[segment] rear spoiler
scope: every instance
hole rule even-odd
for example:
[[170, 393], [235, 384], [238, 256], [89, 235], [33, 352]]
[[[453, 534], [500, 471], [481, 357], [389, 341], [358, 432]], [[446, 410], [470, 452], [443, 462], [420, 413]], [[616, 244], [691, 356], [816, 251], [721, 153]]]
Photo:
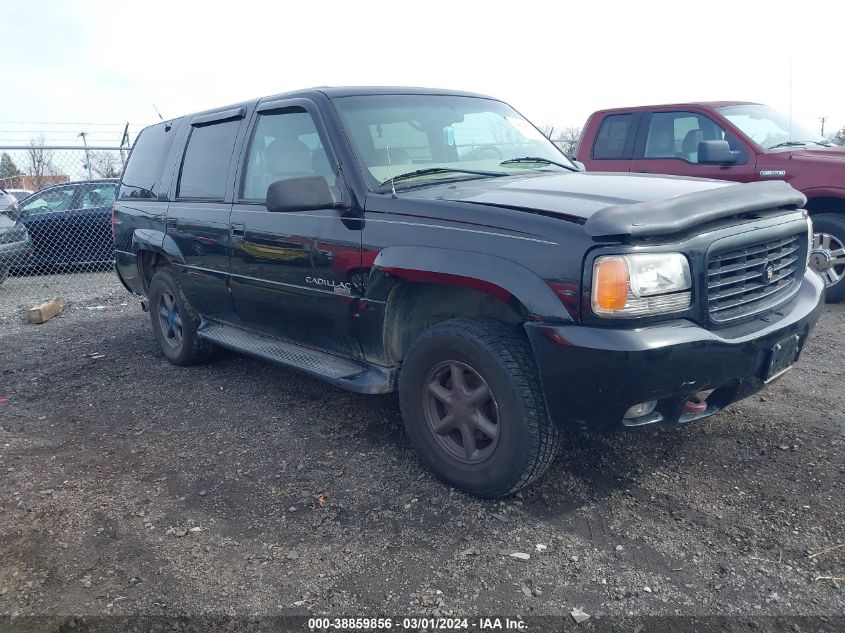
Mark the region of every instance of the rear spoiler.
[[806, 205], [806, 197], [784, 181], [764, 181], [720, 187], [671, 197], [661, 200], [610, 206], [601, 209], [590, 216], [583, 227], [591, 237], [625, 236], [638, 237], [673, 234], [712, 221], [751, 212], [775, 209], [797, 209]]

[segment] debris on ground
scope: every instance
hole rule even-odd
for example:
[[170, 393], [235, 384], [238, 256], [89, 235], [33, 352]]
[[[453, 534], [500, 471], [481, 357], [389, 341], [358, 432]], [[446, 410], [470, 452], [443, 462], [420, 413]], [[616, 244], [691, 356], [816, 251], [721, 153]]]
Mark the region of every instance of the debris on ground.
[[42, 324], [57, 316], [63, 312], [65, 305], [63, 298], [56, 298], [44, 302], [30, 309], [27, 314], [27, 321], [32, 324]]

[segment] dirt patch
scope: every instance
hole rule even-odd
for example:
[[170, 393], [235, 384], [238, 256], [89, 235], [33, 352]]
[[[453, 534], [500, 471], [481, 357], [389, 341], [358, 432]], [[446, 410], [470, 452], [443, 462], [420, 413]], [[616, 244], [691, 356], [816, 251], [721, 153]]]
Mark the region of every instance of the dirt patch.
[[357, 396], [259, 361], [227, 353], [208, 365], [186, 369], [170, 366], [156, 350], [147, 318], [126, 295], [106, 294], [97, 310], [73, 309], [41, 326], [26, 326], [7, 314], [0, 338], [0, 441], [0, 611], [3, 615], [120, 614], [481, 614], [563, 614], [578, 606], [593, 616], [742, 614], [754, 616], [842, 614], [845, 602], [845, 577], [845, 547], [830, 549], [845, 541], [845, 388], [845, 306], [829, 307], [799, 366], [769, 389], [707, 421], [683, 427], [603, 435], [568, 435], [563, 453], [541, 484], [503, 502], [480, 501], [444, 486], [425, 471], [403, 437], [396, 398]]

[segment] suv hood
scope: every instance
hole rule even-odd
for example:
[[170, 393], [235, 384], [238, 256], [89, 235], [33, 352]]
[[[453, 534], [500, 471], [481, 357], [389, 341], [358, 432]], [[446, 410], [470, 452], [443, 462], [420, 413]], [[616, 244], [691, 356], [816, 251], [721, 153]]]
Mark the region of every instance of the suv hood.
[[726, 181], [644, 174], [586, 172], [578, 173], [539, 173], [528, 175], [453, 182], [400, 192], [400, 197], [462, 202], [546, 213], [585, 221], [597, 211], [607, 207], [660, 200], [680, 195], [734, 185]]

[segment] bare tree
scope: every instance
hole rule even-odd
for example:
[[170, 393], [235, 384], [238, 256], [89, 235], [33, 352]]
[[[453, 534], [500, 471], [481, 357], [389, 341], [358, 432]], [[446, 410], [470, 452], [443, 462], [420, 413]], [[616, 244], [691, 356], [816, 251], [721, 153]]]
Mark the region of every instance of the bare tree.
[[845, 127], [844, 127], [834, 134], [832, 140], [835, 144], [840, 145], [845, 145]]
[[552, 139], [565, 155], [570, 156], [574, 156], [577, 148], [577, 144], [581, 135], [581, 128], [574, 126], [568, 126], [558, 133], [557, 138]]
[[27, 150], [29, 162], [29, 169], [30, 173], [33, 178], [33, 185], [36, 189], [40, 189], [49, 184], [47, 176], [53, 175], [55, 171], [52, 152], [44, 148], [45, 142], [45, 138], [42, 134], [38, 139], [31, 139]]
[[548, 124], [543, 124], [538, 126], [538, 128], [543, 135], [548, 139], [554, 142], [554, 136], [556, 129], [554, 125]]
[[114, 152], [104, 151], [92, 151], [90, 154], [90, 162], [91, 168], [100, 178], [118, 178], [121, 174], [121, 163], [118, 157]]

